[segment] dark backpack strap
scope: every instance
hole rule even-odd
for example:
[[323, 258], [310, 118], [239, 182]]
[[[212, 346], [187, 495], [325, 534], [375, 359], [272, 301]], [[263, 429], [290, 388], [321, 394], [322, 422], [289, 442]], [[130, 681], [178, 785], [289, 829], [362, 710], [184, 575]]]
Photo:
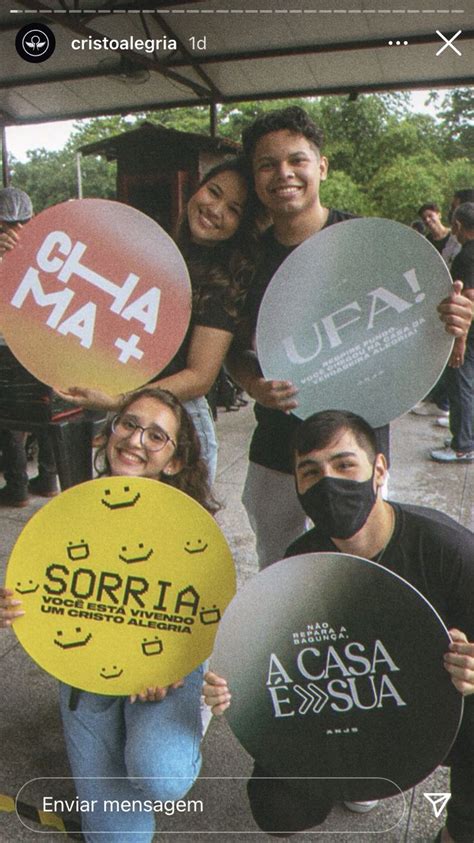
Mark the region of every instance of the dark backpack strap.
[[72, 712], [76, 710], [79, 702], [80, 690], [75, 688], [71, 687], [70, 691], [69, 704], [69, 708]]

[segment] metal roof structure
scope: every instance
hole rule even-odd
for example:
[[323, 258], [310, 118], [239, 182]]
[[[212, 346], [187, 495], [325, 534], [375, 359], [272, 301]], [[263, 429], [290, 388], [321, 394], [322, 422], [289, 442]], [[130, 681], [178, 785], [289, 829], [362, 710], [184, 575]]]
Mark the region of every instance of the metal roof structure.
[[[0, 11], [0, 119], [4, 126], [118, 113], [123, 114], [179, 106], [204, 105], [281, 97], [370, 92], [418, 88], [467, 86], [474, 83], [474, 8], [471, 0], [288, 0], [189, 0], [130, 2], [84, 0], [5, 0]], [[42, 63], [31, 63], [19, 57], [14, 44], [18, 30], [29, 23], [42, 23], [51, 28], [57, 42], [54, 54]]]

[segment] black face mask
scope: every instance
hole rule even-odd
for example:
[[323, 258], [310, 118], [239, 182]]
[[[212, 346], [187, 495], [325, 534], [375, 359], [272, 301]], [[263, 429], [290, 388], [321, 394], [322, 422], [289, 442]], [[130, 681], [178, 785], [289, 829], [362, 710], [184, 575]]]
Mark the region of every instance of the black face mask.
[[297, 493], [298, 498], [305, 513], [316, 525], [319, 531], [330, 537], [344, 539], [350, 538], [362, 528], [371, 512], [376, 501], [376, 493], [373, 488], [373, 473], [370, 479], [362, 482], [346, 479], [325, 477], [314, 485], [303, 494]]

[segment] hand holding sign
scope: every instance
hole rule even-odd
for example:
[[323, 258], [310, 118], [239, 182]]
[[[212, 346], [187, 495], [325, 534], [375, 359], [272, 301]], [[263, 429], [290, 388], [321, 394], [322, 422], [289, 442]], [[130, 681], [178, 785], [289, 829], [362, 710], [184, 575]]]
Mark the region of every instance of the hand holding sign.
[[445, 654], [444, 661], [445, 668], [451, 676], [451, 680], [459, 692], [466, 696], [470, 695], [474, 693], [474, 643], [469, 642], [465, 634], [461, 631], [455, 628], [449, 630], [451, 640], [448, 653]]
[[207, 671], [204, 677], [203, 693], [205, 703], [210, 707], [213, 714], [218, 716], [224, 713], [229, 707], [231, 703], [231, 694], [228, 687], [227, 680], [223, 677], [219, 676], [212, 671]]
[[452, 286], [447, 266], [434, 248], [425, 239], [408, 227], [384, 219], [356, 219], [331, 226], [309, 238], [291, 253], [277, 271], [267, 289], [260, 308], [257, 329], [257, 344], [260, 363], [266, 380], [289, 380], [298, 390], [296, 413], [304, 418], [321, 409], [345, 409], [361, 415], [375, 427], [382, 426], [407, 411], [431, 389], [445, 366], [453, 341], [441, 328], [436, 309], [441, 299], [450, 295]]
[[[455, 738], [462, 712], [462, 698], [453, 685], [442, 662], [449, 645], [449, 634], [434, 609], [414, 587], [392, 572], [369, 561], [338, 553], [319, 553], [290, 558], [269, 567], [248, 582], [228, 607], [216, 639], [212, 662], [215, 673], [227, 680], [233, 698], [227, 714], [230, 725], [242, 744], [270, 776], [337, 778], [337, 799], [373, 799], [393, 795], [423, 780], [445, 756]], [[205, 696], [217, 706], [228, 707], [228, 688], [211, 676]], [[424, 646], [413, 646], [413, 628]]]
[[210, 655], [220, 617], [235, 591], [235, 574], [229, 549], [213, 517], [190, 497], [163, 483], [141, 478], [114, 477], [91, 481], [72, 488], [50, 502], [29, 521], [19, 537], [8, 564], [6, 584], [11, 593], [1, 598], [12, 607], [11, 596], [21, 601], [25, 615], [14, 620], [13, 628], [25, 649], [45, 670], [72, 686], [100, 694], [136, 694], [149, 687], [164, 687], [182, 679]]
[[162, 687], [148, 688], [144, 691], [142, 693], [130, 695], [130, 702], [133, 703], [138, 700], [141, 702], [160, 702], [165, 699], [169, 691], [176, 690], [184, 686], [184, 679], [175, 682], [168, 686]]
[[455, 279], [449, 296], [444, 299], [437, 307], [440, 318], [444, 323], [445, 331], [454, 336], [460, 338], [466, 337], [472, 323], [473, 315], [473, 289], [467, 290], [464, 294], [462, 281]]
[[0, 259], [9, 251], [13, 250], [17, 245], [19, 241], [19, 236], [18, 232], [22, 230], [22, 225], [18, 223], [17, 225], [18, 231], [15, 230], [15, 228], [10, 228], [2, 229], [0, 226]]
[[20, 600], [15, 599], [15, 594], [13, 590], [0, 587], [0, 628], [5, 628], [11, 625], [15, 619], [24, 615]]
[[55, 391], [59, 396], [70, 403], [85, 409], [99, 409], [107, 411], [111, 411], [115, 410], [120, 406], [120, 402], [123, 397], [122, 395], [116, 396], [111, 396], [99, 390], [72, 386], [67, 390], [63, 390], [56, 388]]
[[72, 385], [94, 387], [110, 394], [132, 390], [146, 382], [163, 369], [179, 348], [188, 326], [191, 310], [190, 282], [184, 260], [171, 238], [152, 220], [137, 210], [120, 203], [94, 199], [67, 202], [44, 211], [25, 226], [14, 249], [5, 256], [0, 266], [1, 329], [9, 346], [23, 365], [43, 382], [68, 389]]

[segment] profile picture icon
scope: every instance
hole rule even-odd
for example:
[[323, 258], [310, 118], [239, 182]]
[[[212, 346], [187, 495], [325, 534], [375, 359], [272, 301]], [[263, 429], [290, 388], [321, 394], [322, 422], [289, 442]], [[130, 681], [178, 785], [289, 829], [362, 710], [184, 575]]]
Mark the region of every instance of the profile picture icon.
[[32, 63], [40, 63], [46, 61], [53, 53], [55, 49], [56, 43], [55, 37], [52, 31], [48, 26], [38, 23], [27, 25], [21, 28], [17, 34], [15, 41], [16, 49], [21, 58]]

